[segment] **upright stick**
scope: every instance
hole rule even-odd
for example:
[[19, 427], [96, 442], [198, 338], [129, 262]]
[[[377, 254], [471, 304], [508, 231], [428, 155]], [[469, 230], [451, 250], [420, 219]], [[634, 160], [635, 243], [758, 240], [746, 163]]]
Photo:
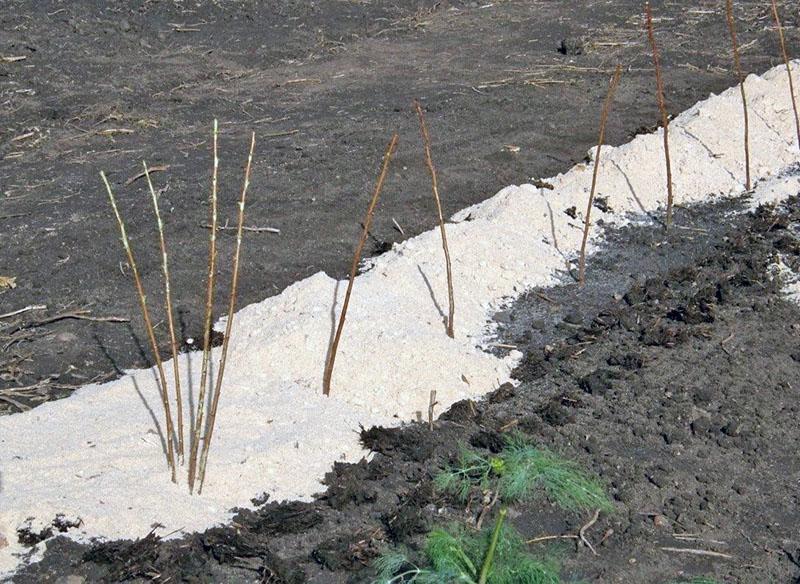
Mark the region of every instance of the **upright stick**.
[[746, 93], [744, 85], [745, 78], [741, 66], [733, 10], [732, 0], [726, 0], [726, 14], [728, 27], [731, 35], [733, 56], [735, 68], [738, 77], [742, 101], [744, 120], [744, 146], [745, 158], [746, 180], [746, 190], [749, 191], [751, 187], [749, 140], [749, 120]]
[[671, 166], [669, 142], [669, 118], [665, 102], [663, 81], [659, 54], [655, 39], [652, 18], [652, 13], [649, 2], [645, 2], [645, 6], [647, 35], [651, 46], [655, 71], [657, 91], [657, 99], [662, 121], [667, 183], [667, 205], [665, 223], [666, 230], [670, 227], [672, 222], [673, 206], [674, 199], [673, 194], [672, 173]]
[[176, 469], [173, 442], [173, 426], [166, 380], [164, 370], [147, 305], [146, 297], [137, 267], [127, 235], [125, 226], [117, 207], [115, 198], [105, 173], [101, 171], [100, 175], [105, 185], [110, 202], [120, 230], [122, 242], [131, 268], [146, 329], [156, 363], [160, 381], [160, 391], [165, 417], [165, 438], [167, 453], [167, 459], [171, 472], [171, 480], [176, 483]]
[[432, 189], [436, 205], [445, 259], [447, 278], [449, 309], [447, 328], [447, 333], [449, 337], [454, 338], [454, 297], [451, 261], [448, 246], [445, 225], [438, 188], [438, 183], [437, 174], [432, 160], [431, 153], [430, 138], [426, 124], [423, 111], [419, 102], [415, 100], [414, 104], [419, 117], [420, 127], [424, 145], [426, 164], [430, 173], [432, 182]]
[[323, 375], [323, 392], [327, 397], [330, 393], [332, 376], [337, 352], [343, 329], [355, 278], [363, 249], [368, 237], [374, 214], [388, 171], [389, 165], [398, 141], [398, 135], [394, 133], [383, 158], [382, 167], [363, 224], [363, 231], [355, 251], [350, 271], [348, 284], [340, 316], [334, 338], [330, 348]]
[[776, 0], [772, 0], [772, 10], [779, 37], [780, 47], [787, 71], [790, 96], [793, 109], [798, 142], [798, 147], [800, 147], [800, 117], [794, 91], [794, 87], [791, 67], [786, 47], [784, 33], [781, 21], [779, 15]]
[[157, 195], [153, 186], [147, 164], [143, 161], [144, 172], [151, 196], [158, 228], [160, 248], [162, 256], [162, 270], [165, 281], [165, 300], [173, 362], [173, 373], [175, 385], [175, 391], [177, 412], [178, 446], [179, 459], [183, 462], [184, 454], [184, 436], [183, 417], [182, 396], [180, 380], [180, 369], [178, 359], [178, 343], [176, 339], [168, 262], [168, 257], [164, 233], [163, 223], [160, 212]]
[[197, 467], [197, 460], [201, 431], [204, 425], [204, 413], [208, 380], [208, 371], [211, 349], [211, 333], [216, 262], [216, 242], [218, 215], [217, 217], [218, 157], [218, 123], [216, 118], [213, 123], [213, 160], [212, 187], [210, 205], [210, 235], [205, 315], [204, 324], [204, 345], [200, 385], [197, 402], [197, 410], [194, 422], [188, 477], [190, 493], [194, 490]]
[[599, 133], [598, 144], [595, 156], [592, 180], [589, 198], [584, 223], [585, 222], [582, 242], [580, 251], [579, 268], [579, 286], [583, 287], [585, 283], [585, 261], [586, 247], [591, 223], [590, 220], [591, 212], [595, 195], [600, 159], [602, 145], [604, 141], [606, 125], [611, 105], [620, 80], [622, 70], [620, 65], [618, 64], [611, 80], [606, 98], [602, 108]]
[[236, 246], [233, 261], [232, 279], [227, 321], [222, 346], [220, 362], [208, 417], [207, 428], [202, 450], [199, 471], [199, 483], [198, 494], [202, 493], [205, 477], [207, 461], [213, 434], [227, 357], [237, 297], [241, 247], [245, 213], [246, 197], [250, 182], [250, 176], [255, 145], [255, 131], [251, 136], [251, 141], [249, 153], [244, 176], [244, 180], [239, 205]]

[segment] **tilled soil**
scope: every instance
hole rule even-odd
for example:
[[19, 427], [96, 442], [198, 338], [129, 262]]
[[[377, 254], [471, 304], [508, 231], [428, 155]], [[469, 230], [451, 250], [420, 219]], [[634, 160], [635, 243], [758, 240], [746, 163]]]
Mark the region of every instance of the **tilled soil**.
[[[566, 273], [562, 286], [532, 291], [498, 316], [501, 342], [518, 346], [525, 355], [515, 374], [520, 386], [505, 385], [479, 402], [458, 402], [433, 425], [418, 423], [395, 429], [364, 428], [361, 440], [375, 455], [356, 464], [338, 464], [326, 478], [327, 490], [311, 502], [270, 503], [237, 514], [231, 525], [163, 542], [159, 529], [143, 540], [82, 546], [61, 537], [50, 543], [43, 561], [19, 573], [14, 582], [146, 581], [173, 582], [370, 582], [370, 561], [386, 546], [403, 545], [416, 550], [430, 527], [455, 521], [473, 524], [484, 508], [480, 498], [467, 506], [434, 490], [432, 478], [465, 446], [485, 452], [498, 450], [504, 432], [517, 431], [599, 475], [615, 507], [585, 531], [596, 552], [567, 540], [558, 551], [564, 581], [664, 583], [703, 575], [724, 583], [800, 583], [800, 493], [799, 426], [800, 309], [785, 299], [773, 266], [777, 260], [800, 269], [800, 199], [794, 198], [779, 206], [744, 212], [746, 199], [678, 210], [676, 225], [668, 234], [660, 226], [634, 224], [608, 232], [608, 247], [589, 262], [587, 286], [580, 290]], [[543, 497], [511, 506], [510, 521], [528, 538], [577, 533], [590, 517], [563, 513]], [[550, 553], [546, 543], [532, 544], [533, 553]], [[489, 509], [485, 525], [495, 518], [498, 505]]]
[[[256, 129], [258, 140], [247, 225], [280, 228], [281, 234], [247, 233], [239, 305], [255, 302], [320, 269], [344, 278], [383, 149], [393, 128], [401, 132], [400, 148], [374, 224], [369, 254], [436, 225], [411, 99], [419, 97], [427, 111], [446, 215], [488, 197], [507, 185], [553, 175], [580, 161], [596, 139], [599, 107], [616, 62], [626, 68], [609, 124], [608, 141], [616, 145], [657, 123], [654, 76], [643, 30], [641, 0], [522, 0], [483, 2], [424, 0], [299, 2], [292, 0], [201, 2], [143, 0], [111, 3], [94, 0], [3, 0], [0, 11], [0, 276], [16, 278], [16, 289], [0, 288], [0, 315], [38, 304], [48, 308], [0, 320], [0, 390], [4, 390], [0, 413], [16, 412], [68, 394], [77, 386], [152, 362], [127, 267], [98, 172], [105, 169], [115, 187], [164, 344], [162, 288], [155, 227], [144, 180], [131, 181], [141, 170], [141, 161], [170, 168], [153, 175], [162, 203], [172, 260], [173, 289], [182, 338], [200, 339], [207, 236], [211, 119], [218, 116], [221, 126], [221, 222], [233, 219], [249, 130]], [[657, 36], [663, 56], [668, 106], [673, 114], [734, 83], [726, 24], [717, 0], [654, 2]], [[743, 62], [748, 71], [760, 72], [778, 63], [779, 52], [767, 1], [736, 1]], [[800, 20], [793, 1], [780, 1], [790, 48], [797, 45]], [[233, 240], [225, 230], [220, 237], [221, 290], [227, 289]], [[131, 318], [129, 323], [75, 319], [77, 309], [91, 311], [76, 316]], [[215, 309], [218, 316], [227, 308], [226, 293], [219, 293]]]

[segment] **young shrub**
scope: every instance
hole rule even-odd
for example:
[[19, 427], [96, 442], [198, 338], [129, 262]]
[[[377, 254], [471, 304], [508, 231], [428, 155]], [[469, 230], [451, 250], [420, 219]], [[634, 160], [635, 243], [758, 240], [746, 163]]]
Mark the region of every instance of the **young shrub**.
[[673, 193], [671, 162], [669, 143], [669, 118], [666, 106], [664, 94], [664, 87], [658, 48], [656, 43], [652, 15], [652, 11], [649, 2], [645, 2], [645, 20], [647, 33], [651, 49], [655, 72], [658, 106], [660, 111], [663, 130], [664, 151], [667, 180], [667, 203], [665, 225], [668, 230], [671, 225], [672, 219], [674, 198]]
[[595, 156], [591, 187], [584, 223], [584, 228], [582, 242], [579, 257], [579, 286], [583, 287], [585, 283], [586, 250], [591, 222], [591, 211], [593, 206], [595, 195], [601, 155], [601, 151], [605, 136], [606, 125], [611, 104], [615, 93], [618, 86], [621, 74], [621, 66], [618, 64], [609, 86], [608, 92], [601, 111], [599, 137]]
[[785, 41], [784, 31], [778, 10], [776, 0], [772, 0], [772, 13], [777, 29], [782, 56], [786, 67], [788, 78], [788, 87], [793, 110], [798, 142], [798, 147], [800, 147], [800, 115], [798, 111], [797, 101], [795, 97], [794, 86], [791, 67]]
[[208, 418], [208, 422], [199, 464], [199, 483], [198, 494], [202, 493], [204, 483], [209, 452], [215, 426], [217, 412], [225, 370], [238, 292], [238, 284], [243, 231], [244, 227], [245, 208], [255, 146], [255, 131], [251, 135], [251, 142], [243, 180], [243, 184], [238, 207], [237, 236], [233, 259], [231, 289], [229, 297], [228, 316], [223, 341], [219, 366]]
[[143, 161], [144, 172], [151, 197], [158, 229], [160, 250], [162, 255], [162, 273], [164, 278], [165, 292], [165, 305], [173, 363], [174, 390], [177, 410], [178, 455], [182, 464], [185, 452], [184, 437], [182, 395], [180, 379], [180, 370], [178, 358], [179, 345], [176, 337], [171, 288], [168, 256], [163, 224], [158, 201], [158, 197], [153, 185], [147, 164]]
[[437, 173], [432, 160], [431, 151], [431, 142], [424, 115], [422, 108], [419, 102], [415, 100], [414, 105], [419, 119], [420, 129], [423, 141], [425, 161], [431, 177], [432, 189], [436, 206], [444, 254], [447, 279], [449, 309], [446, 334], [451, 338], [454, 338], [454, 292], [451, 262], [447, 238], [444, 218], [439, 194]]
[[329, 350], [323, 374], [323, 395], [328, 396], [331, 390], [331, 384], [335, 361], [345, 322], [353, 287], [364, 246], [367, 240], [377, 204], [379, 200], [388, 171], [389, 165], [396, 148], [399, 137], [395, 132], [392, 137], [384, 155], [381, 169], [363, 224], [363, 231], [356, 248], [350, 270], [348, 284], [334, 338]]
[[201, 434], [206, 421], [205, 415], [206, 393], [209, 384], [208, 375], [211, 353], [211, 333], [217, 256], [216, 245], [218, 214], [217, 200], [219, 159], [218, 154], [218, 122], [215, 118], [213, 125], [212, 139], [213, 147], [212, 185], [210, 199], [210, 229], [205, 311], [203, 341], [203, 356], [201, 364], [200, 385], [197, 398], [197, 409], [192, 427], [188, 476], [189, 491], [193, 493], [198, 467], [198, 455], [200, 450]]
[[170, 468], [172, 482], [176, 482], [176, 466], [173, 439], [173, 423], [165, 373], [149, 311], [146, 296], [127, 234], [124, 222], [119, 212], [113, 192], [105, 173], [101, 170], [100, 175], [106, 189], [108, 197], [120, 231], [121, 239], [133, 277], [141, 310], [152, 352], [155, 360], [158, 373], [160, 394], [165, 417], [165, 436], [167, 461]]
[[747, 100], [745, 88], [745, 77], [741, 65], [734, 17], [732, 0], [726, 0], [726, 17], [732, 43], [732, 50], [734, 65], [739, 82], [743, 111], [744, 135], [744, 147], [746, 178], [746, 190], [750, 192], [751, 188], [750, 156], [749, 147], [749, 120]]
[[[190, 427], [190, 450], [188, 474], [189, 491], [193, 492], [199, 471], [199, 492], [202, 491], [208, 457], [223, 380], [236, 303], [245, 206], [255, 143], [255, 134], [252, 135], [242, 191], [240, 196], [236, 245], [233, 262], [233, 273], [229, 303], [229, 315], [223, 341], [222, 353], [215, 383], [210, 398], [210, 412], [207, 420], [204, 414], [211, 350], [210, 341], [216, 259], [218, 168], [218, 121], [213, 122], [213, 164], [210, 202], [211, 228], [206, 297], [204, 344], [200, 389], [197, 398], [197, 411]], [[145, 293], [122, 218], [109, 182], [104, 172], [100, 172], [120, 231], [121, 238], [133, 276], [143, 318], [158, 372], [160, 396], [165, 415], [166, 453], [171, 472], [172, 481], [177, 483], [176, 470], [175, 441], [182, 464], [184, 455], [183, 402], [178, 359], [178, 345], [175, 331], [167, 250], [157, 194], [153, 186], [147, 165], [143, 162], [144, 172], [141, 176], [146, 177], [157, 223], [160, 250], [162, 258], [162, 272], [165, 282], [165, 301], [173, 360], [173, 370], [175, 382], [175, 397], [178, 415], [178, 436], [174, 430], [166, 378], [162, 361], [159, 352]]]

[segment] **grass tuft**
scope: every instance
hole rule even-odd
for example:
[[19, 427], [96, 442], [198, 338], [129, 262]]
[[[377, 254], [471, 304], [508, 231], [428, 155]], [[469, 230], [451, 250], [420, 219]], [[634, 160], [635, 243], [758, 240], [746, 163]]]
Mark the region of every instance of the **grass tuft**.
[[474, 488], [496, 491], [504, 502], [509, 502], [527, 499], [543, 491], [552, 502], [567, 511], [577, 511], [599, 509], [603, 511], [612, 511], [612, 505], [598, 480], [592, 477], [573, 462], [562, 458], [546, 449], [536, 447], [520, 434], [512, 434], [506, 438], [506, 447], [497, 456], [485, 457], [471, 450], [462, 450], [456, 463], [435, 477], [435, 485], [439, 490], [453, 495], [465, 501]]

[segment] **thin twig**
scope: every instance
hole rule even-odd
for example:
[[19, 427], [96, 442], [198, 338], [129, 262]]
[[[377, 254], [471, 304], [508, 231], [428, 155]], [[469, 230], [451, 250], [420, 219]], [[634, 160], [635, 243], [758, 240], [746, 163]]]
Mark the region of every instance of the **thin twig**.
[[431, 146], [429, 133], [426, 125], [423, 111], [420, 103], [415, 100], [414, 105], [419, 118], [421, 132], [424, 145], [426, 164], [431, 175], [432, 189], [436, 205], [445, 259], [447, 278], [449, 309], [447, 328], [447, 333], [449, 337], [454, 338], [454, 295], [451, 263], [440, 197], [439, 195], [437, 174], [431, 156]]
[[62, 313], [33, 322], [32, 324], [35, 325], [47, 324], [61, 320], [67, 319], [84, 320], [98, 322], [102, 322], [125, 323], [130, 321], [130, 318], [113, 316], [103, 317], [90, 316], [90, 311], [86, 310], [76, 310]]
[[178, 342], [176, 338], [175, 329], [167, 251], [162, 218], [160, 212], [157, 195], [152, 183], [150, 175], [151, 170], [143, 160], [143, 170], [151, 196], [158, 228], [160, 249], [162, 257], [162, 271], [164, 276], [165, 296], [165, 303], [173, 362], [174, 389], [176, 398], [178, 442], [178, 452], [181, 463], [183, 463], [185, 451], [184, 444], [184, 428], [182, 398], [180, 379], [180, 371], [178, 359]]
[[399, 136], [394, 133], [383, 157], [382, 167], [363, 223], [364, 228], [353, 257], [348, 283], [340, 316], [333, 341], [330, 347], [323, 375], [323, 395], [330, 395], [332, 375], [338, 347], [342, 333], [352, 290], [363, 248], [367, 240], [375, 209], [379, 199], [388, 170], [390, 162], [395, 150]]
[[687, 553], [687, 554], [704, 556], [715, 557], [727, 559], [731, 559], [735, 556], [728, 554], [701, 549], [687, 548], [663, 547], [659, 547], [662, 551], [678, 553]]
[[[246, 232], [265, 233], [269, 233], [280, 234], [281, 230], [277, 228], [269, 227], [250, 227], [246, 226], [241, 229]], [[225, 231], [238, 230], [238, 227], [235, 227], [226, 225], [222, 225], [217, 227], [217, 231]], [[211, 229], [211, 225], [203, 222], [200, 226], [207, 229]]]
[[402, 236], [405, 237], [405, 233], [403, 229], [400, 225], [396, 220], [395, 218], [392, 218], [392, 222], [395, 227]]
[[579, 286], [583, 287], [585, 283], [585, 259], [586, 249], [591, 223], [590, 218], [595, 196], [597, 180], [600, 163], [601, 148], [605, 138], [606, 125], [610, 107], [620, 80], [622, 70], [620, 65], [618, 64], [611, 80], [606, 98], [601, 111], [600, 126], [597, 149], [595, 155], [593, 174], [586, 214], [584, 220], [584, 230], [579, 259]]
[[217, 205], [218, 173], [219, 162], [218, 153], [218, 122], [215, 118], [213, 125], [213, 156], [212, 187], [210, 201], [210, 209], [211, 221], [209, 249], [205, 315], [204, 324], [204, 342], [200, 386], [197, 401], [197, 411], [195, 415], [191, 448], [188, 478], [190, 493], [194, 490], [195, 479], [197, 470], [197, 458], [201, 431], [204, 424], [204, 414], [207, 388], [208, 384], [208, 370], [211, 350], [210, 341], [214, 292], [215, 267], [216, 263]]
[[745, 154], [746, 188], [747, 192], [751, 190], [750, 158], [749, 145], [749, 119], [746, 93], [744, 84], [745, 78], [742, 70], [739, 51], [734, 17], [732, 0], [726, 0], [726, 17], [732, 43], [732, 50], [735, 70], [738, 77], [742, 102], [744, 121], [744, 150]]
[[245, 212], [246, 198], [249, 185], [255, 142], [255, 131], [251, 135], [251, 141], [239, 205], [237, 237], [233, 261], [231, 290], [229, 299], [228, 314], [215, 386], [208, 418], [207, 428], [202, 450], [199, 471], [199, 481], [198, 494], [202, 493], [205, 478], [207, 461], [216, 420], [217, 411], [223, 380], [237, 299], [240, 258]]
[[794, 88], [791, 67], [786, 47], [783, 27], [778, 12], [776, 0], [772, 0], [772, 10], [778, 33], [780, 46], [785, 65], [787, 70], [790, 96], [793, 109], [798, 141], [798, 147], [800, 147], [800, 116], [798, 113], [798, 107], [794, 92]]
[[428, 416], [429, 428], [432, 432], [434, 428], [434, 407], [439, 404], [436, 399], [437, 390], [431, 390], [429, 397]]
[[531, 544], [560, 539], [573, 539], [578, 540], [579, 536], [576, 534], [564, 534], [562, 535], [552, 535], [540, 536], [526, 541], [526, 544]]
[[598, 554], [592, 545], [588, 540], [585, 535], [588, 529], [592, 526], [598, 521], [601, 510], [598, 507], [595, 511], [590, 521], [581, 527], [578, 534], [580, 539], [591, 551], [595, 556]]
[[147, 168], [147, 170], [139, 173], [126, 180], [124, 184], [125, 186], [129, 186], [138, 180], [147, 176], [148, 173], [152, 174], [156, 172], [162, 172], [167, 170], [171, 167], [168, 165], [158, 165]]
[[657, 100], [662, 120], [665, 162], [666, 166], [667, 190], [667, 205], [665, 223], [666, 230], [671, 226], [673, 209], [673, 194], [672, 175], [669, 142], [669, 117], [667, 111], [664, 95], [664, 89], [659, 54], [655, 39], [652, 18], [652, 12], [648, 1], [645, 5], [646, 17], [646, 25], [648, 37], [651, 47], [655, 71], [657, 91]]
[[[526, 541], [525, 544], [531, 544], [560, 539], [571, 539], [578, 540], [586, 546], [594, 555], [598, 555], [593, 545], [588, 540], [585, 533], [598, 521], [600, 513], [600, 509], [596, 509], [590, 520], [579, 529], [578, 533], [574, 534], [549, 535], [537, 537]], [[606, 538], [604, 536], [603, 542]]]
[[[102, 170], [100, 175], [105, 185], [113, 211], [119, 227], [122, 241], [133, 276], [144, 321], [158, 371], [161, 388], [161, 398], [166, 420], [166, 433], [167, 459], [171, 472], [171, 480], [176, 483], [176, 469], [173, 445], [173, 425], [167, 388], [166, 378], [147, 304], [146, 297], [135, 260], [130, 246], [123, 220], [118, 210], [112, 190], [105, 174]], [[79, 318], [84, 316], [71, 314], [62, 317]]]
[[0, 319], [18, 315], [29, 311], [36, 310], [46, 310], [48, 306], [44, 305], [30, 305], [23, 308], [17, 310], [2, 314], [0, 314]]

